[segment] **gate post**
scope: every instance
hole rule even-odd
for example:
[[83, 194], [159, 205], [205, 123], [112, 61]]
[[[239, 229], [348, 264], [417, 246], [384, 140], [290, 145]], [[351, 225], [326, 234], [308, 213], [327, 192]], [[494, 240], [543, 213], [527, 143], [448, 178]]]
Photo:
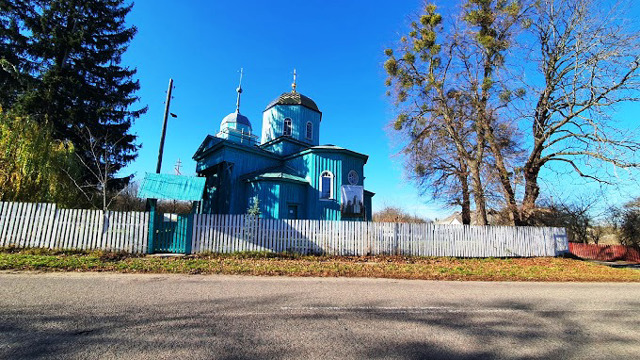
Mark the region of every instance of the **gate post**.
[[191, 254], [192, 250], [193, 233], [194, 223], [194, 216], [196, 212], [195, 210], [196, 210], [195, 202], [193, 202], [192, 206], [192, 210], [187, 216], [186, 232], [184, 242], [185, 240], [185, 254], [187, 255]]
[[147, 199], [147, 206], [150, 214], [149, 218], [148, 244], [147, 254], [154, 254], [154, 245], [156, 237], [156, 211], [157, 199]]

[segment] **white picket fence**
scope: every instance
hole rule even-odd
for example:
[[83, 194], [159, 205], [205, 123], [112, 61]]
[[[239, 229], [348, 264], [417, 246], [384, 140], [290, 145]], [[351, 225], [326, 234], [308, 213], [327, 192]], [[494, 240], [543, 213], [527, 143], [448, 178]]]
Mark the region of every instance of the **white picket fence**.
[[516, 257], [555, 256], [568, 250], [568, 241], [565, 229], [559, 228], [488, 226], [473, 226], [342, 221], [258, 219], [243, 215], [204, 215], [195, 215], [191, 247], [193, 253], [213, 252], [218, 253], [229, 253], [241, 251], [256, 251], [289, 252], [308, 254], [349, 255], [383, 255], [474, 257]]
[[[396, 255], [419, 256], [482, 257], [518, 257], [555, 256], [568, 250], [568, 241], [565, 228], [442, 225], [311, 220], [287, 220], [261, 219], [245, 215], [219, 215], [199, 214], [194, 216], [191, 244], [191, 253], [229, 253], [247, 251], [289, 252], [305, 254], [348, 255]], [[59, 209], [53, 204], [0, 202], [0, 246], [33, 247], [56, 249], [67, 249], [124, 251], [132, 253], [148, 253], [149, 212], [120, 212], [74, 209]]]
[[102, 250], [115, 251], [124, 251], [132, 253], [147, 253], [149, 213], [140, 212], [122, 212], [76, 209], [58, 209], [55, 204], [0, 202], [0, 247], [34, 247], [56, 249]]

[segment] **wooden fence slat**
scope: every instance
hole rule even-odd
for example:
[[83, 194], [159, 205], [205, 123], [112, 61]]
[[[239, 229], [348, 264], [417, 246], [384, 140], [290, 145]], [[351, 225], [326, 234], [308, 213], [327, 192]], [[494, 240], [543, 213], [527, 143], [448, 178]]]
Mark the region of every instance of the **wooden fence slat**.
[[12, 239], [11, 241], [14, 246], [20, 247], [20, 232], [22, 225], [22, 219], [24, 215], [26, 208], [29, 204], [24, 203], [20, 203], [18, 212], [16, 213], [13, 221], [13, 225], [11, 231], [12, 235]]
[[25, 212], [26, 214], [31, 204], [27, 203], [24, 203], [16, 217], [14, 224], [14, 238], [13, 243], [18, 247], [23, 247], [21, 242], [22, 240], [22, 230], [24, 226]]
[[93, 216], [92, 237], [92, 249], [102, 249], [101, 239], [102, 239], [101, 233], [102, 211], [100, 210], [93, 210]]
[[4, 202], [0, 202], [0, 247], [4, 247], [4, 238], [3, 234], [4, 230], [4, 227], [6, 223], [7, 216], [9, 213], [8, 208], [10, 204], [11, 203]]
[[39, 240], [38, 232], [41, 230], [42, 226], [43, 215], [46, 204], [42, 203], [36, 203], [35, 206], [34, 215], [35, 215], [27, 234], [28, 237], [29, 247], [39, 247]]
[[76, 213], [76, 209], [65, 209], [66, 211], [65, 229], [63, 234], [64, 238], [61, 240], [63, 245], [62, 246], [63, 249], [71, 249], [73, 242], [73, 236], [72, 238], [74, 227], [74, 218]]
[[79, 214], [81, 211], [81, 209], [69, 209], [69, 215], [70, 215], [68, 223], [67, 245], [66, 248], [69, 249], [74, 249], [75, 247], [75, 240], [76, 226], [77, 222], [76, 219]]
[[59, 249], [65, 249], [65, 241], [67, 238], [67, 233], [66, 235], [67, 227], [68, 215], [69, 209], [60, 209], [60, 215], [58, 229], [56, 236], [54, 248]]
[[22, 221], [22, 229], [20, 232], [20, 247], [30, 247], [30, 231], [33, 226], [33, 222], [36, 217], [35, 211], [36, 213], [37, 203], [29, 203], [24, 214]]
[[45, 243], [46, 241], [45, 235], [49, 218], [49, 212], [51, 207], [51, 203], [47, 203], [43, 204], [42, 203], [40, 220], [38, 224], [38, 227], [34, 235], [36, 238], [35, 242], [35, 246], [39, 248], [46, 247]]
[[54, 205], [52, 219], [50, 219], [50, 233], [48, 236], [48, 244], [47, 248], [52, 249], [55, 247], [56, 239], [58, 235], [59, 228], [58, 227], [60, 223], [60, 209], [57, 209]]

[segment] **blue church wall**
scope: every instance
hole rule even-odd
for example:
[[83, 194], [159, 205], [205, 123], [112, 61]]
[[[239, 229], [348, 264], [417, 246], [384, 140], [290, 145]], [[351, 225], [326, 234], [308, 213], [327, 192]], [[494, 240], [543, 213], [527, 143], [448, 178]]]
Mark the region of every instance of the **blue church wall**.
[[[263, 113], [262, 134], [262, 142], [263, 144], [276, 138], [283, 135], [284, 119], [289, 118], [292, 120], [292, 131], [291, 138], [304, 142], [312, 146], [319, 145], [319, 134], [321, 118], [322, 114], [301, 105], [277, 105], [267, 110]], [[307, 122], [311, 122], [313, 126], [312, 136], [311, 139], [306, 138], [306, 126]]]
[[261, 146], [264, 150], [272, 152], [277, 154], [285, 156], [293, 154], [298, 152], [309, 147], [309, 145], [292, 141], [289, 141], [288, 137], [284, 137], [280, 137], [275, 139], [271, 142], [267, 144]]
[[296, 218], [300, 219], [304, 219], [308, 218], [305, 203], [308, 185], [284, 181], [277, 181], [261, 180], [252, 182], [248, 184], [249, 194], [249, 199], [246, 206], [250, 207], [250, 202], [253, 197], [257, 196], [259, 200], [259, 206], [262, 218], [275, 218], [284, 219], [291, 218], [288, 213], [289, 206], [296, 206]]
[[[214, 205], [203, 208], [203, 212], [216, 213], [242, 214], [247, 212], [247, 202], [246, 183], [239, 179], [243, 175], [263, 169], [280, 165], [281, 161], [266, 154], [262, 155], [249, 149], [244, 149], [240, 147], [224, 146], [219, 149], [206, 155], [204, 158], [199, 160], [197, 164], [197, 172], [205, 174], [212, 172], [219, 178], [218, 182], [226, 185], [222, 186], [218, 186], [215, 190], [207, 186], [205, 195], [209, 192], [217, 191], [218, 194], [210, 195], [210, 199], [214, 202]], [[217, 165], [222, 163], [225, 164], [224, 168]], [[214, 175], [206, 175], [210, 178]]]
[[372, 201], [373, 193], [371, 193], [366, 191], [364, 192], [364, 196], [365, 216], [367, 221], [372, 221]]
[[[307, 195], [307, 213], [308, 217], [313, 219], [338, 220], [342, 218], [340, 211], [340, 190], [342, 185], [349, 185], [347, 175], [349, 171], [354, 170], [358, 173], [359, 177], [358, 185], [362, 185], [363, 181], [363, 168], [365, 162], [363, 158], [346, 153], [319, 149], [312, 149], [309, 153], [286, 160], [286, 164], [293, 169], [293, 173], [298, 176], [306, 178], [310, 182], [311, 186]], [[330, 171], [334, 177], [332, 193], [334, 197], [330, 200], [320, 199], [320, 176], [325, 171]]]
[[231, 205], [229, 211], [230, 214], [241, 214], [246, 213], [248, 207], [247, 204], [248, 194], [245, 192], [247, 187], [245, 182], [239, 179], [243, 175], [263, 169], [280, 165], [281, 161], [267, 157], [261, 157], [236, 149], [228, 149], [227, 161], [233, 162], [233, 167], [231, 175]]
[[201, 174], [205, 175], [207, 179], [205, 184], [205, 188], [201, 211], [203, 213], [228, 213], [230, 204], [230, 192], [231, 186], [229, 173], [230, 167], [228, 163], [223, 162], [214, 166], [207, 168], [207, 170]]
[[212, 166], [216, 165], [224, 161], [230, 162], [236, 164], [244, 171], [250, 172], [265, 168], [279, 165], [282, 162], [278, 158], [265, 152], [252, 147], [237, 145], [235, 146], [223, 146], [218, 149], [207, 154], [202, 158], [197, 158], [196, 172], [201, 172]]

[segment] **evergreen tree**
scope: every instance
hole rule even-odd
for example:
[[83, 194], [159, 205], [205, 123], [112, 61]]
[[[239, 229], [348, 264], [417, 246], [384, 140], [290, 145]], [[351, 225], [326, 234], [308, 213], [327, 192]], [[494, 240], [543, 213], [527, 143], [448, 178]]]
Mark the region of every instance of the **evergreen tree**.
[[[26, 71], [26, 76], [35, 80], [24, 83], [11, 106], [22, 113], [26, 113], [39, 122], [51, 124], [56, 139], [73, 142], [76, 153], [84, 171], [75, 181], [83, 186], [94, 183], [95, 166], [104, 168], [107, 162], [111, 171], [110, 180], [106, 185], [113, 189], [119, 189], [125, 186], [130, 177], [115, 178], [115, 174], [135, 158], [139, 147], [136, 143], [136, 136], [129, 132], [134, 121], [145, 112], [146, 108], [131, 110], [132, 105], [139, 100], [134, 94], [139, 88], [139, 81], [132, 79], [137, 70], [121, 66], [121, 57], [136, 32], [136, 28], [126, 26], [125, 18], [133, 6], [125, 4], [124, 0], [37, 0], [29, 2], [13, 0], [2, 2], [2, 54], [13, 54], [14, 65]], [[95, 152], [95, 139], [99, 140], [108, 151]], [[3, 98], [12, 99], [3, 86]], [[110, 158], [105, 160], [101, 154], [108, 153]]]
[[24, 28], [24, 23], [20, 20], [24, 18], [26, 3], [23, 1], [18, 1], [0, 0], [0, 104], [5, 110], [10, 109], [19, 94], [24, 90], [31, 79], [29, 75], [30, 71], [30, 62], [24, 59], [27, 37], [21, 34], [20, 27]]
[[247, 210], [247, 214], [250, 215], [259, 217], [261, 214], [261, 213], [259, 205], [259, 200], [257, 196], [256, 196], [252, 198], [252, 202], [250, 207]]

